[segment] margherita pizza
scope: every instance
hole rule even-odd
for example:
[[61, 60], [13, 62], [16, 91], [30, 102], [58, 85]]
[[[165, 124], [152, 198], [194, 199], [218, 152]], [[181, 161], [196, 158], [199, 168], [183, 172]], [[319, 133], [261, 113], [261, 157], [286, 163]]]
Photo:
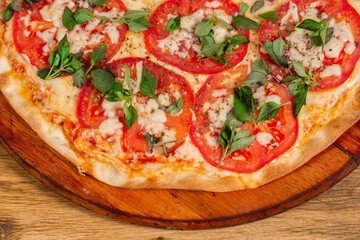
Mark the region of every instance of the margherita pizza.
[[331, 144], [360, 118], [360, 3], [356, 0], [167, 0], [163, 1], [97, 0], [12, 0], [1, 3], [3, 24], [0, 28], [0, 89], [13, 107], [47, 143], [74, 164], [85, 177], [89, 175], [113, 186], [142, 189], [149, 188], [165, 188], [214, 191], [231, 191], [258, 187], [292, 172]]

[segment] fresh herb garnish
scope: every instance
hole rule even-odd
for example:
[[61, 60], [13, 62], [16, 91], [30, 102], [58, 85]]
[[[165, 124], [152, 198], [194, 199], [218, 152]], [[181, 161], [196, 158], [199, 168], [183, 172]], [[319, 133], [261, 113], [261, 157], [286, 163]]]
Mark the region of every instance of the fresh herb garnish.
[[140, 92], [144, 95], [154, 99], [157, 103], [159, 106], [158, 108], [162, 110], [166, 109], [167, 107], [161, 104], [157, 97], [156, 93], [158, 81], [159, 80], [155, 77], [157, 76], [152, 75], [148, 69], [144, 67], [142, 73], [142, 75], [140, 85]]
[[239, 15], [244, 15], [249, 8], [249, 5], [243, 2], [241, 2], [239, 8]]
[[93, 5], [100, 6], [106, 3], [108, 1], [106, 0], [88, 0], [90, 5]]
[[129, 100], [125, 101], [123, 105], [124, 117], [124, 119], [127, 129], [130, 129], [136, 121], [138, 117], [137, 111], [135, 107], [132, 106], [132, 103], [130, 98]]
[[180, 16], [175, 17], [177, 18], [171, 18], [167, 23], [165, 28], [168, 32], [172, 33], [180, 28]]
[[274, 21], [280, 18], [277, 11], [270, 11], [259, 15], [259, 17], [260, 17], [266, 20]]
[[267, 102], [261, 107], [259, 115], [256, 121], [256, 122], [260, 122], [270, 120], [274, 118], [279, 114], [280, 108], [281, 107], [285, 105], [290, 104], [290, 102], [285, 103], [280, 105], [274, 102]]
[[259, 42], [260, 44], [266, 51], [277, 64], [282, 67], [287, 68], [289, 67], [287, 59], [285, 55], [286, 44], [284, 40], [280, 37], [271, 42], [267, 42], [263, 43]]
[[76, 25], [79, 25], [89, 21], [93, 20], [93, 14], [90, 10], [83, 8], [79, 8], [74, 11], [76, 12], [73, 12], [67, 7], [66, 6], [62, 15], [62, 20], [63, 26], [69, 30], [73, 30]]
[[251, 6], [250, 12], [253, 13], [257, 11], [263, 7], [264, 7], [265, 3], [264, 0], [259, 0], [257, 1], [256, 1], [252, 7]]
[[130, 10], [125, 13], [124, 17], [117, 21], [118, 23], [125, 24], [128, 26], [131, 31], [135, 32], [139, 32], [146, 31], [148, 27], [152, 27], [154, 25], [153, 24], [147, 21], [147, 18], [148, 12], [144, 11], [136, 10]]
[[94, 86], [105, 95], [109, 93], [113, 88], [115, 83], [114, 77], [108, 72], [101, 69], [95, 69], [91, 71], [91, 80]]
[[67, 39], [67, 35], [65, 35], [58, 45], [56, 50], [51, 54], [48, 60], [50, 68], [40, 68], [37, 73], [39, 77], [45, 80], [50, 80], [63, 75], [67, 73], [74, 74], [76, 73], [76, 79], [81, 82], [75, 81], [76, 86], [80, 87], [84, 84], [82, 79], [84, 79], [86, 75], [83, 75], [82, 67], [84, 66], [81, 60], [83, 53], [70, 54], [70, 47], [69, 43]]
[[314, 32], [307, 38], [310, 38], [312, 43], [312, 47], [321, 46], [324, 48], [324, 45], [330, 41], [333, 36], [333, 34], [334, 28], [332, 27], [329, 28], [328, 26], [331, 20], [327, 19], [318, 22], [312, 19], [305, 19], [304, 21], [297, 26], [297, 28], [300, 28]]
[[241, 3], [240, 6], [239, 11], [239, 15], [233, 17], [233, 25], [234, 25], [236, 29], [252, 30], [256, 30], [260, 29], [260, 25], [256, 22], [244, 16], [243, 16], [249, 8], [249, 6], [245, 3]]
[[250, 130], [242, 130], [236, 133], [236, 129], [235, 124], [231, 125], [226, 120], [225, 123], [221, 131], [218, 139], [223, 149], [223, 153], [221, 159], [217, 165], [216, 167], [219, 167], [222, 163], [225, 158], [235, 151], [239, 150], [244, 149], [250, 145], [253, 141], [255, 138], [255, 136], [250, 136]]
[[239, 89], [235, 88], [234, 91], [234, 107], [236, 115], [238, 119], [244, 122], [249, 122], [255, 125], [255, 121], [253, 117], [253, 113], [255, 109], [255, 101], [252, 90], [249, 87], [245, 86], [241, 86]]
[[162, 144], [164, 153], [167, 158], [169, 156], [167, 152], [166, 145], [167, 144], [177, 143], [180, 142], [185, 141], [185, 139], [179, 139], [181, 140], [177, 140], [165, 142]]
[[296, 61], [292, 61], [293, 67], [295, 71], [297, 74], [297, 76], [291, 75], [284, 78], [280, 83], [290, 83], [288, 87], [288, 89], [290, 93], [294, 98], [293, 109], [294, 116], [297, 117], [302, 107], [302, 106], [306, 104], [306, 98], [309, 90], [318, 85], [318, 84], [312, 73], [312, 69], [310, 65], [308, 72], [306, 72], [304, 67], [302, 63]]
[[175, 114], [181, 111], [181, 110], [183, 106], [183, 97], [180, 97], [176, 102], [176, 103], [169, 106], [168, 109], [170, 114]]
[[104, 60], [104, 59], [106, 55], [106, 45], [104, 42], [104, 44], [100, 46], [100, 47], [90, 54], [90, 66], [87, 71], [86, 74], [86, 75], [92, 70], [94, 66]]
[[153, 152], [153, 145], [158, 143], [159, 142], [161, 138], [160, 137], [156, 137], [154, 133], [154, 135], [148, 134], [150, 133], [145, 133], [143, 137], [145, 139], [148, 141], [148, 146], [150, 150], [150, 154], [151, 153]]
[[10, 21], [16, 11], [22, 12], [24, 11], [21, 5], [21, 2], [24, 2], [27, 7], [32, 11], [32, 10], [31, 6], [43, 0], [13, 0], [13, 1], [9, 3], [5, 9], [2, 14], [2, 23], [4, 24], [9, 21]]
[[252, 67], [251, 72], [247, 77], [244, 82], [246, 85], [247, 86], [253, 88], [257, 88], [262, 86], [266, 83], [268, 79], [268, 75], [271, 71], [263, 59], [259, 58], [254, 62]]

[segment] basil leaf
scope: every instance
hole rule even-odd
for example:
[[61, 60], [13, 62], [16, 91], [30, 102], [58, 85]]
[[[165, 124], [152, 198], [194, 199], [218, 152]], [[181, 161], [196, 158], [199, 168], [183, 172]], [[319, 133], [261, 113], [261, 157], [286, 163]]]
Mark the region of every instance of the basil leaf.
[[213, 19], [204, 19], [198, 24], [197, 25], [195, 29], [195, 35], [199, 37], [203, 37], [207, 36], [210, 32], [210, 31], [214, 24], [213, 23]]
[[14, 8], [13, 10], [14, 1], [12, 1], [5, 9], [2, 14], [2, 23], [4, 24], [10, 20], [13, 16], [15, 12]]
[[51, 67], [55, 67], [59, 65], [60, 63], [61, 58], [60, 55], [56, 52], [58, 51], [54, 51], [50, 56], [48, 60], [49, 64]]
[[256, 121], [256, 122], [260, 122], [273, 119], [274, 118], [279, 114], [280, 108], [283, 105], [278, 105], [277, 103], [273, 102], [267, 102], [261, 107], [259, 115]]
[[107, 1], [108, 0], [89, 0], [89, 4], [92, 5], [100, 6], [105, 4]]
[[235, 134], [234, 139], [234, 141], [238, 140], [242, 138], [248, 137], [250, 135], [251, 131], [248, 129], [246, 130], [241, 130]]
[[205, 45], [202, 49], [202, 53], [206, 56], [210, 57], [212, 56], [220, 49], [221, 45], [219, 44], [213, 43], [215, 44], [209, 44]]
[[228, 29], [234, 29], [231, 25], [222, 19], [218, 18], [216, 18], [216, 22], [217, 21], [221, 23]]
[[74, 19], [76, 20], [77, 24], [80, 24], [93, 20], [93, 14], [90, 10], [83, 8], [77, 8], [74, 14]]
[[110, 20], [110, 19], [104, 16], [100, 16], [96, 18], [100, 20], [100, 21], [99, 25], [105, 22], [111, 21]]
[[87, 81], [87, 79], [83, 70], [84, 69], [80, 69], [76, 70], [74, 74], [72, 74], [73, 79], [75, 86], [79, 87], [80, 88], [84, 86], [84, 85]]
[[178, 16], [175, 18], [171, 18], [166, 25], [165, 30], [171, 33], [172, 33], [180, 28], [180, 17]]
[[[21, 0], [13, 0], [11, 8], [15, 11], [23, 12], [24, 11], [21, 5]], [[29, 5], [28, 7], [31, 9], [31, 8]]]
[[255, 104], [255, 100], [253, 96], [252, 90], [248, 87], [247, 86], [243, 86], [238, 89], [234, 89], [234, 106], [236, 115], [239, 120], [246, 122], [254, 122], [253, 117], [253, 112]]
[[140, 85], [140, 90], [142, 94], [151, 98], [156, 99], [156, 94], [158, 79], [153, 75], [150, 72], [146, 67], [144, 67], [142, 73], [142, 75]]
[[62, 15], [62, 22], [63, 26], [69, 30], [73, 30], [77, 23], [74, 17], [74, 13], [67, 7], [66, 6]]
[[73, 57], [73, 54], [70, 61], [68, 64], [68, 66], [76, 70], [82, 69], [81, 68], [85, 65], [80, 61], [82, 60], [79, 60]]
[[128, 25], [128, 26], [131, 31], [136, 32], [140, 32], [148, 30], [146, 29], [148, 28], [140, 24], [133, 21], [126, 24]]
[[278, 38], [273, 41], [273, 51], [274, 53], [277, 57], [277, 59], [281, 59], [284, 55], [285, 56], [286, 43], [285, 42], [281, 37]]
[[233, 18], [233, 24], [237, 29], [252, 30], [259, 30], [260, 28], [259, 24], [256, 22], [252, 20], [241, 15], [239, 15], [234, 17]]
[[[227, 121], [225, 121], [224, 125], [219, 135], [218, 139], [220, 144], [223, 148], [224, 149], [230, 144], [228, 143], [234, 134], [232, 130], [234, 129], [235, 131], [235, 128], [232, 129]], [[225, 151], [224, 150], [223, 157], [225, 153]]]
[[148, 14], [148, 12], [139, 10], [130, 10], [125, 13], [124, 18], [125, 18], [129, 20], [133, 20], [138, 19], [144, 17], [146, 17]]
[[231, 64], [225, 57], [221, 56], [212, 56], [211, 58], [215, 61], [219, 63], [224, 64], [226, 66], [232, 67], [231, 66]]
[[243, 82], [247, 85], [246, 86], [253, 88], [257, 88], [263, 86], [267, 81], [268, 80], [268, 76], [262, 73], [258, 72], [251, 72], [247, 77], [245, 81]]
[[296, 76], [290, 75], [286, 77], [279, 82], [282, 83], [286, 83], [298, 81], [303, 79], [299, 76]]
[[201, 38], [201, 43], [202, 47], [203, 47], [208, 44], [215, 44], [215, 41], [212, 36], [206, 36]]
[[256, 60], [255, 61], [253, 64], [251, 71], [253, 72], [257, 72], [261, 73], [265, 75], [268, 75], [271, 71], [269, 67], [267, 65], [263, 59], [260, 58]]
[[275, 53], [273, 49], [273, 42], [267, 42], [263, 43], [259, 42], [259, 43], [266, 51], [276, 63], [280, 66], [285, 67], [283, 68], [287, 68], [289, 67], [287, 61], [287, 59], [285, 55], [282, 55], [280, 59], [278, 57]]
[[61, 58], [61, 62], [64, 62], [65, 59], [69, 57], [70, 51], [70, 46], [67, 38], [67, 34], [65, 34], [65, 35], [59, 43], [57, 47], [57, 52], [60, 56]]
[[141, 25], [145, 27], [150, 27], [154, 26], [153, 24], [147, 21], [146, 17], [143, 17], [138, 19], [132, 20], [132, 21]]
[[103, 44], [93, 52], [90, 54], [91, 64], [92, 65], [94, 65], [100, 62], [105, 59], [106, 53], [106, 49], [107, 47], [105, 43]]
[[250, 136], [246, 137], [240, 138], [232, 143], [231, 146], [230, 154], [235, 151], [244, 149], [249, 146], [250, 146], [251, 142], [252, 143], [255, 138], [255, 136]]
[[41, 79], [46, 80], [47, 77], [50, 72], [50, 69], [46, 68], [40, 68], [37, 72], [37, 74]]
[[114, 77], [108, 72], [105, 71], [101, 69], [93, 69], [95, 70], [91, 71], [91, 80], [94, 86], [100, 91], [104, 94], [107, 94], [113, 87], [115, 83]]
[[107, 95], [107, 96], [106, 100], [111, 102], [122, 101], [123, 101], [125, 97], [123, 93], [124, 89], [122, 84], [118, 82], [115, 82], [112, 89], [111, 89]]
[[280, 18], [277, 11], [271, 11], [258, 15], [262, 18], [266, 20], [274, 21]]
[[265, 3], [264, 0], [259, 0], [257, 1], [256, 1], [252, 7], [251, 6], [250, 12], [253, 13], [257, 11], [263, 7], [264, 7]]
[[180, 97], [176, 102], [176, 103], [169, 106], [169, 113], [171, 114], [175, 114], [181, 111], [181, 110], [183, 106], [183, 97]]
[[129, 90], [132, 94], [131, 85], [130, 70], [128, 66], [126, 64], [125, 66], [125, 76], [124, 80], [129, 89]]
[[[138, 117], [137, 111], [129, 102], [129, 106], [127, 102], [124, 102], [123, 107], [124, 115], [124, 119], [126, 126], [127, 129], [130, 129], [136, 121]], [[156, 144], [158, 142], [157, 140]]]
[[[306, 102], [306, 98], [310, 87], [304, 84], [303, 87], [302, 87], [299, 89], [298, 90], [293, 103], [293, 112], [295, 117], [297, 117], [302, 107]], [[301, 84], [300, 86], [302, 86]]]
[[235, 108], [233, 108], [227, 113], [226, 120], [231, 126], [235, 124], [236, 128], [238, 126], [241, 126], [243, 123], [244, 122], [239, 119], [238, 119], [235, 112]]
[[297, 26], [297, 28], [301, 28], [307, 30], [316, 32], [314, 31], [316, 31], [320, 28], [320, 24], [316, 21], [312, 19], [305, 19], [304, 21]]
[[142, 137], [148, 141], [148, 146], [150, 150], [150, 153], [154, 152], [153, 151], [153, 144], [157, 144], [160, 140], [160, 138], [159, 137], [155, 137], [155, 133], [154, 135], [150, 135], [149, 133], [144, 133], [146, 134]]
[[243, 2], [241, 2], [239, 8], [239, 15], [244, 15], [249, 8], [249, 5]]
[[293, 64], [294, 69], [296, 73], [300, 76], [304, 78], [307, 78], [308, 76], [305, 71], [303, 64], [299, 62], [295, 61], [291, 61]]

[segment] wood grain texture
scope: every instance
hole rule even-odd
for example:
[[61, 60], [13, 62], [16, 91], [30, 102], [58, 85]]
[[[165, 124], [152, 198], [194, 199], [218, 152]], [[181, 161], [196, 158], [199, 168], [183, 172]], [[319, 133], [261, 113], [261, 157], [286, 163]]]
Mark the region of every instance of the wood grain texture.
[[202, 239], [342, 239], [360, 239], [360, 184], [360, 168], [354, 171], [340, 182], [324, 193], [297, 207], [282, 213], [259, 221], [232, 227], [217, 229], [180, 231], [145, 227], [115, 220], [90, 211], [79, 206], [60, 196], [33, 177], [18, 164], [0, 145], [0, 236], [0, 240], [77, 239], [143, 239], [147, 240], [162, 239], [168, 240], [173, 239], [189, 239], [193, 240]]
[[[0, 95], [0, 105], [3, 109], [0, 118], [0, 140], [8, 151], [14, 155], [17, 161], [35, 176], [62, 195], [90, 209], [109, 216], [123, 220], [151, 226], [166, 227], [177, 229], [211, 228], [234, 225], [251, 221], [270, 216], [297, 205], [324, 191], [358, 166], [357, 153], [359, 126], [355, 126], [350, 130], [335, 144], [296, 171], [278, 180], [257, 189], [225, 193], [219, 193], [173, 190], [129, 190], [113, 187], [103, 184], [92, 178], [79, 175], [75, 168], [38, 138], [22, 119], [17, 115]], [[3, 220], [2, 229], [10, 235], [17, 226], [12, 218]], [[4, 190], [11, 191], [11, 186], [4, 185]]]

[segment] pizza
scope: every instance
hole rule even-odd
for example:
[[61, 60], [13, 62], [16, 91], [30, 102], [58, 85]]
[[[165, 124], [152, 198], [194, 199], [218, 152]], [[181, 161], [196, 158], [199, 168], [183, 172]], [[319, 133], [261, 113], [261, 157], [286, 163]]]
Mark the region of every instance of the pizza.
[[122, 0], [7, 0], [1, 3], [2, 23], [0, 30], [0, 90], [15, 110], [46, 143], [75, 165], [85, 180], [90, 176], [113, 186], [137, 189], [183, 189], [221, 192], [255, 188], [275, 180], [297, 169], [330, 145], [349, 128], [360, 119], [360, 15], [360, 3], [356, 0], [167, 0], [134, 1]]

